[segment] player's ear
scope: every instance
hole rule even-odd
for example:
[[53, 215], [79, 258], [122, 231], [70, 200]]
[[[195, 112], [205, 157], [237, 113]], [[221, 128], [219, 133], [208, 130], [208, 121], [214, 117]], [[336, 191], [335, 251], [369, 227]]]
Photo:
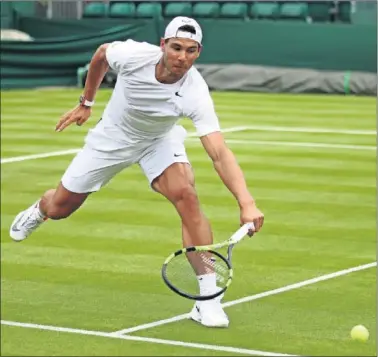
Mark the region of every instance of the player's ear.
[[199, 57], [200, 53], [201, 53], [202, 47], [201, 45], [198, 45], [198, 53], [197, 57]]
[[160, 43], [161, 50], [164, 51], [165, 49], [165, 47], [167, 40], [166, 40], [163, 38], [161, 38]]

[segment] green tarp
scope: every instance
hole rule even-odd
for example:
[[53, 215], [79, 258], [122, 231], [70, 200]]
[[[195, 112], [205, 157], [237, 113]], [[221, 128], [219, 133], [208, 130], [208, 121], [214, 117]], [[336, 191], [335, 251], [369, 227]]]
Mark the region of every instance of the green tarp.
[[226, 64], [231, 63], [298, 68], [308, 68], [322, 70], [376, 72], [377, 68], [377, 25], [358, 25], [334, 23], [328, 24], [314, 23], [310, 24], [302, 22], [257, 20], [248, 22], [235, 20], [206, 20], [201, 21], [204, 34], [204, 52], [199, 63], [214, 64]]
[[[376, 73], [377, 62], [376, 49], [376, 25], [326, 24], [310, 24], [299, 22], [275, 21], [250, 21], [226, 19], [200, 19], [204, 34], [204, 46], [198, 64], [238, 64], [337, 71], [355, 71]], [[157, 44], [168, 20], [106, 19], [62, 20], [45, 20], [28, 17], [19, 18], [19, 29], [38, 39], [33, 42], [15, 42], [3, 41], [1, 45], [1, 88], [11, 88], [44, 86], [75, 85], [77, 81], [77, 68], [87, 65], [97, 47], [103, 43], [131, 38]]]
[[31, 87], [45, 85], [76, 85], [76, 80], [77, 68], [89, 62], [94, 52], [99, 45], [116, 40], [124, 40], [128, 38], [141, 39], [151, 36], [154, 32], [151, 33], [150, 25], [146, 25], [145, 21], [140, 21], [133, 24], [118, 25], [111, 27], [103, 25], [93, 28], [89, 31], [74, 31], [82, 35], [69, 35], [58, 37], [41, 38], [35, 41], [31, 42], [6, 41], [2, 42], [1, 63], [1, 88]]
[[18, 29], [31, 35], [32, 37], [40, 39], [56, 39], [69, 36], [83, 36], [89, 34], [93, 36], [101, 31], [108, 30], [114, 27], [125, 26], [138, 26], [140, 31], [136, 36], [141, 39], [154, 40], [158, 39], [157, 32], [160, 32], [160, 29], [156, 29], [156, 25], [160, 23], [150, 19], [137, 19], [97, 18], [86, 18], [79, 20], [55, 19], [53, 20], [30, 17], [21, 17], [18, 21]]

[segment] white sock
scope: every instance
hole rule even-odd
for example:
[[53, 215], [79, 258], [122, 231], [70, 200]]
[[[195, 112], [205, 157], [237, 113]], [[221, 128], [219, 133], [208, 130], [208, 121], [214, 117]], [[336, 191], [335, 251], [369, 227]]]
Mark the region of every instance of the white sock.
[[206, 295], [211, 294], [216, 291], [217, 286], [216, 283], [216, 275], [215, 273], [212, 273], [208, 274], [198, 275], [197, 277], [199, 284], [200, 291], [200, 295]]
[[40, 209], [40, 201], [42, 200], [39, 200], [35, 206], [36, 209], [40, 217], [44, 219], [46, 218], [46, 215], [43, 214]]

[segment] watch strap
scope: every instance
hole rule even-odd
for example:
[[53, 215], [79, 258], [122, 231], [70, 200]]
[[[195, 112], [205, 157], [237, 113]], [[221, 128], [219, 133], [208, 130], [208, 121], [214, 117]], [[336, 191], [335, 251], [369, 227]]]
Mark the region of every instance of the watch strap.
[[88, 107], [92, 107], [93, 106], [95, 102], [94, 101], [90, 101], [86, 99], [82, 94], [80, 97], [79, 103], [80, 101], [80, 105]]

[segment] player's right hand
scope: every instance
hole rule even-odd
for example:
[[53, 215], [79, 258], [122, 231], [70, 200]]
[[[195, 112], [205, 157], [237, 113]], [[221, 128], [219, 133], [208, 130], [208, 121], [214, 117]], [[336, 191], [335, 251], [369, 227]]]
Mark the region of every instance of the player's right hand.
[[89, 107], [78, 105], [73, 109], [64, 114], [60, 119], [56, 125], [55, 130], [59, 132], [64, 130], [65, 128], [73, 123], [75, 123], [80, 126], [86, 122], [89, 118], [91, 115], [91, 108]]
[[256, 207], [255, 203], [251, 203], [242, 207], [241, 206], [240, 215], [240, 221], [241, 225], [242, 225], [249, 222], [253, 222], [254, 226], [255, 229], [248, 232], [248, 235], [251, 236], [256, 232], [260, 231], [264, 223], [264, 214]]

